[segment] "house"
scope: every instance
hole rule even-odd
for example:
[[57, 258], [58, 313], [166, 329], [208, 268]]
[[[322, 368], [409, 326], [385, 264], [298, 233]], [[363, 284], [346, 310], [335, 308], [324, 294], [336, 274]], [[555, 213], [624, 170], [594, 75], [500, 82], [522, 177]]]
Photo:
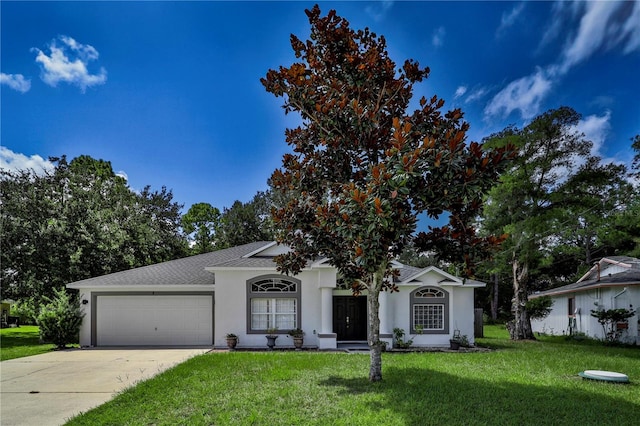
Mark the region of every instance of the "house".
[[[226, 346], [226, 333], [233, 333], [239, 336], [239, 348], [264, 348], [267, 329], [276, 328], [281, 335], [276, 345], [280, 347], [292, 346], [292, 341], [287, 335], [288, 330], [299, 327], [305, 331], [304, 346], [322, 349], [336, 349], [341, 342], [367, 342], [367, 312], [366, 295], [353, 296], [351, 290], [342, 285], [335, 268], [324, 259], [311, 262], [297, 276], [286, 276], [277, 272], [274, 256], [285, 252], [287, 247], [271, 242], [257, 242], [84, 280], [68, 284], [68, 288], [79, 290], [81, 305], [85, 315], [80, 334], [80, 346], [168, 346], [201, 345]], [[485, 284], [470, 280], [465, 281], [434, 267], [421, 269], [394, 263], [400, 274], [395, 278], [399, 292], [380, 294], [380, 324], [381, 339], [391, 345], [394, 326], [401, 328], [409, 335], [415, 334], [417, 324], [423, 327], [423, 334], [414, 338], [415, 346], [446, 346], [456, 329], [473, 343], [474, 325], [474, 289]]]
[[552, 334], [571, 334], [579, 332], [598, 339], [604, 339], [603, 328], [591, 314], [591, 310], [623, 308], [636, 311], [636, 315], [628, 320], [628, 324], [620, 327], [626, 327], [622, 333], [621, 340], [628, 343], [640, 344], [640, 320], [637, 310], [640, 305], [640, 259], [622, 256], [615, 256], [601, 259], [582, 277], [575, 283], [531, 295], [530, 299], [545, 295], [549, 295], [554, 302], [550, 315], [544, 319], [532, 321], [533, 332]]

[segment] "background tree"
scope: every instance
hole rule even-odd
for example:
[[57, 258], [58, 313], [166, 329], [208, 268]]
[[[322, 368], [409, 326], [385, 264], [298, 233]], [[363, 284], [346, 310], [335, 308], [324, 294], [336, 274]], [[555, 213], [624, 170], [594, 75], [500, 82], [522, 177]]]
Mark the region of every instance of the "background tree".
[[[420, 100], [418, 109], [411, 114], [407, 113], [414, 85], [428, 76], [429, 70], [408, 59], [399, 70], [388, 56], [385, 39], [367, 30], [351, 30], [348, 22], [331, 11], [323, 18], [317, 5], [306, 12], [311, 26], [310, 39], [304, 42], [291, 34], [291, 44], [298, 62], [269, 72], [261, 81], [268, 91], [284, 99], [285, 112], [299, 112], [303, 122], [302, 126], [286, 130], [286, 141], [293, 149], [293, 153], [284, 155], [282, 169], [276, 170], [271, 179], [274, 188], [288, 203], [273, 212], [278, 230], [278, 241], [292, 247], [290, 252], [277, 258], [279, 271], [295, 274], [301, 271], [310, 259], [324, 255], [352, 285], [355, 294], [366, 290], [368, 309], [368, 341], [371, 359], [369, 377], [371, 381], [381, 380], [381, 346], [379, 336], [379, 294], [385, 287], [393, 290], [391, 260], [400, 253], [415, 231], [418, 213], [425, 212], [436, 218], [445, 211], [455, 212], [459, 221], [467, 220], [463, 213], [480, 207], [481, 193], [495, 181], [505, 152], [486, 153], [477, 142], [467, 146], [464, 141], [468, 124], [463, 121], [461, 110], [440, 113], [444, 102], [436, 97]], [[460, 222], [453, 237], [469, 244], [457, 252], [470, 254], [485, 239], [469, 239], [473, 229]]]
[[196, 203], [191, 206], [186, 214], [182, 216], [182, 226], [184, 231], [190, 238], [194, 244], [191, 249], [192, 253], [197, 254], [205, 253], [215, 250], [216, 246], [216, 239], [219, 233], [221, 216], [220, 211], [216, 208], [207, 203]]
[[509, 237], [502, 247], [498, 260], [511, 268], [503, 272], [513, 278], [513, 293], [512, 308], [515, 318], [509, 329], [512, 339], [534, 339], [529, 316], [526, 309], [531, 277], [548, 259], [548, 247], [553, 233], [549, 231], [563, 216], [563, 194], [569, 188], [562, 183], [571, 180], [580, 163], [587, 162], [592, 144], [574, 130], [581, 116], [571, 108], [563, 107], [540, 115], [522, 130], [511, 127], [486, 139], [487, 144], [495, 147], [513, 143], [519, 150], [519, 156], [507, 173], [503, 174], [498, 185], [490, 192], [482, 223], [487, 231], [508, 233]]
[[220, 248], [236, 246], [252, 242], [274, 240], [273, 225], [270, 216], [270, 208], [269, 193], [262, 192], [258, 192], [250, 202], [246, 203], [239, 201], [235, 201], [231, 207], [224, 209], [221, 220], [220, 232]]
[[81, 156], [68, 163], [65, 157], [51, 160], [56, 162], [55, 170], [39, 175], [31, 170], [13, 172], [0, 170], [0, 197], [3, 201], [0, 216], [3, 237], [0, 241], [0, 253], [2, 281], [2, 297], [18, 301], [32, 299], [35, 306], [39, 306], [41, 298], [53, 296], [53, 291], [70, 282], [179, 257], [185, 254], [185, 241], [180, 231], [180, 206], [172, 202], [172, 193], [164, 188], [160, 191], [152, 191], [148, 186], [139, 195], [128, 188], [125, 180], [114, 173], [109, 162]]

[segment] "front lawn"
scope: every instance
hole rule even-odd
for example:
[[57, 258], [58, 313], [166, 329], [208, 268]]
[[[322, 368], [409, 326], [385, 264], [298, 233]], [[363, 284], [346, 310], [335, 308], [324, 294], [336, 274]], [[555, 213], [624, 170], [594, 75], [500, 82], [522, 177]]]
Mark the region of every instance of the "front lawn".
[[0, 329], [0, 361], [24, 357], [44, 353], [53, 349], [55, 345], [51, 344], [44, 344], [40, 343], [39, 334], [39, 328], [36, 326], [22, 326], [15, 328], [6, 328]]
[[[192, 359], [156, 377], [124, 392], [108, 403], [70, 421], [69, 425], [172, 425], [176, 424], [205, 425], [245, 424], [270, 425], [314, 424], [321, 425], [438, 425], [442, 424], [491, 425], [635, 424], [640, 416], [640, 351], [636, 348], [617, 348], [595, 345], [591, 342], [568, 342], [561, 338], [547, 338], [534, 342], [509, 342], [505, 332], [487, 326], [487, 336], [481, 343], [500, 349], [489, 352], [461, 353], [385, 353], [383, 359], [383, 382], [372, 384], [367, 381], [369, 354], [298, 352], [239, 352], [206, 354]], [[632, 383], [626, 385], [589, 381], [579, 378], [577, 373], [586, 369], [598, 369], [622, 372], [628, 375]]]

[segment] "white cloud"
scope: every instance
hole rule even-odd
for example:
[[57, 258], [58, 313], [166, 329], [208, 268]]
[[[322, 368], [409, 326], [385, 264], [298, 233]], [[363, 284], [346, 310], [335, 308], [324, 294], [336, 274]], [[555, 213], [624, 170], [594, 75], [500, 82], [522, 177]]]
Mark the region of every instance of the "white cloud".
[[28, 170], [34, 170], [37, 174], [47, 170], [53, 170], [55, 166], [54, 164], [38, 155], [33, 155], [30, 157], [20, 153], [15, 153], [9, 149], [1, 145], [0, 150], [0, 169], [11, 171]]
[[487, 94], [489, 93], [489, 90], [485, 87], [478, 87], [480, 88], [475, 88], [467, 97], [465, 100], [465, 103], [470, 103], [478, 100], [482, 98]]
[[382, 20], [386, 17], [387, 12], [390, 10], [393, 5], [394, 1], [388, 0], [384, 0], [382, 1], [372, 3], [374, 4], [369, 5], [365, 8], [365, 12], [375, 21], [378, 22]]
[[[57, 40], [53, 40], [48, 47], [50, 52], [49, 56], [39, 49], [35, 48], [31, 49], [37, 53], [36, 62], [40, 63], [42, 72], [41, 77], [44, 82], [52, 87], [56, 87], [59, 82], [65, 82], [69, 84], [78, 86], [84, 94], [87, 87], [104, 84], [107, 78], [107, 72], [102, 66], [96, 74], [92, 74], [88, 69], [89, 63], [98, 59], [99, 55], [98, 51], [93, 47], [89, 45], [83, 45], [72, 38], [67, 36], [59, 36]], [[59, 40], [63, 45], [57, 45]]]
[[123, 178], [128, 182], [128, 176], [126, 172], [122, 171], [117, 171], [119, 172], [115, 172], [115, 175]]
[[609, 50], [621, 46], [623, 54], [627, 54], [640, 49], [640, 2], [618, 2], [598, 1], [598, 2], [584, 2], [585, 11], [581, 18], [577, 32], [573, 40], [569, 41], [562, 53], [561, 68], [564, 74], [571, 68], [587, 59], [601, 49]]
[[[640, 51], [640, 2], [626, 2], [594, 1], [592, 2], [560, 2], [552, 7], [552, 20], [558, 24], [552, 24], [544, 34], [538, 49], [548, 44], [563, 32], [569, 35], [556, 62], [548, 65], [544, 69], [538, 68], [534, 73], [511, 82], [492, 99], [485, 109], [485, 117], [501, 115], [505, 117], [515, 110], [520, 111], [522, 118], [527, 119], [538, 114], [543, 100], [549, 93], [551, 88], [575, 66], [600, 51], [618, 49], [624, 54]], [[575, 31], [570, 30], [575, 19], [579, 21]], [[509, 21], [511, 15], [503, 16], [503, 20]]]
[[0, 73], [0, 84], [6, 85], [12, 89], [22, 93], [25, 93], [29, 91], [31, 87], [31, 82], [28, 78], [26, 80], [22, 74], [10, 74]]
[[526, 4], [523, 2], [518, 4], [512, 9], [508, 12], [505, 12], [502, 14], [500, 26], [498, 28], [496, 32], [496, 36], [499, 37], [509, 28], [515, 24], [522, 12]]
[[445, 28], [441, 26], [435, 30], [432, 36], [432, 43], [435, 48], [440, 47], [443, 45], [446, 32]]
[[512, 112], [518, 110], [523, 118], [528, 119], [533, 117], [539, 112], [541, 103], [552, 88], [553, 82], [549, 77], [548, 72], [538, 68], [535, 73], [512, 82], [494, 96], [485, 109], [485, 116], [499, 116], [506, 117]]
[[454, 99], [456, 99], [464, 95], [467, 91], [467, 87], [465, 86], [459, 86], [456, 90], [454, 95]]
[[611, 115], [611, 111], [606, 111], [603, 116], [594, 115], [590, 115], [579, 121], [575, 129], [577, 131], [584, 134], [586, 139], [591, 141], [593, 144], [592, 154], [599, 156], [602, 148], [610, 131], [611, 127], [610, 121]]

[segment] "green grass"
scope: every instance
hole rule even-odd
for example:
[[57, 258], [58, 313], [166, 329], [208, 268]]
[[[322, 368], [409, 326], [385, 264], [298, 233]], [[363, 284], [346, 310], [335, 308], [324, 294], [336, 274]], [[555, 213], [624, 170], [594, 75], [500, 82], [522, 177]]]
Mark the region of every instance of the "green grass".
[[0, 329], [0, 361], [24, 357], [48, 352], [54, 348], [54, 344], [41, 344], [39, 338], [39, 328], [36, 326], [22, 326], [15, 328], [8, 328]]
[[[206, 354], [192, 359], [122, 393], [113, 400], [70, 421], [68, 425], [169, 425], [178, 424], [201, 425], [251, 424], [258, 425], [373, 425], [438, 425], [442, 424], [469, 425], [561, 425], [590, 424], [625, 425], [636, 424], [640, 414], [640, 351], [636, 348], [614, 348], [588, 342], [568, 342], [561, 338], [544, 338], [535, 342], [509, 342], [505, 331], [495, 327], [486, 327], [486, 336], [480, 343], [499, 349], [488, 352], [464, 353], [386, 353], [383, 357], [383, 382], [371, 384], [367, 381], [369, 357], [365, 354], [298, 352], [242, 352]], [[627, 385], [588, 381], [578, 377], [577, 373], [586, 369], [598, 369], [625, 372], [633, 382]]]

